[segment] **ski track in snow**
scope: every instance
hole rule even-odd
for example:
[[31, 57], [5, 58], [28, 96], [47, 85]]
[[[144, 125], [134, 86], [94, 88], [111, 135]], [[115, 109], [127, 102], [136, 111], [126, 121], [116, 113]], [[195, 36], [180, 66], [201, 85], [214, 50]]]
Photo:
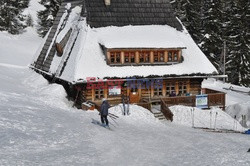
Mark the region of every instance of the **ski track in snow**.
[[[116, 127], [111, 125], [112, 131], [106, 129], [92, 124], [91, 119], [99, 120], [99, 116], [96, 111], [90, 112], [83, 111], [72, 108], [72, 103], [65, 99], [65, 93], [63, 89], [60, 85], [50, 84], [41, 76], [26, 68], [20, 68], [5, 66], [0, 66], [0, 77], [1, 81], [0, 94], [1, 103], [0, 104], [0, 165], [116, 165], [205, 165], [250, 165], [250, 160], [249, 155], [246, 151], [250, 148], [250, 141], [249, 136], [241, 134], [226, 134], [206, 132], [168, 122], [163, 123], [155, 119], [152, 114], [140, 107], [131, 105], [132, 112], [130, 116], [122, 116], [120, 106], [111, 108], [111, 112], [119, 116]], [[109, 121], [115, 125], [115, 124], [109, 117]]]

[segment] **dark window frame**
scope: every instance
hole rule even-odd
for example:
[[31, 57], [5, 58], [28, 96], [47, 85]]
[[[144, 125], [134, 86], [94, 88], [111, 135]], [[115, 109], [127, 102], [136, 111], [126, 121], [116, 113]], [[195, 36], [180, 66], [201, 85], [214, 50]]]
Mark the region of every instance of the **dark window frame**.
[[121, 64], [121, 52], [116, 51], [118, 52], [113, 51], [111, 52], [110, 53], [110, 63], [113, 64]]

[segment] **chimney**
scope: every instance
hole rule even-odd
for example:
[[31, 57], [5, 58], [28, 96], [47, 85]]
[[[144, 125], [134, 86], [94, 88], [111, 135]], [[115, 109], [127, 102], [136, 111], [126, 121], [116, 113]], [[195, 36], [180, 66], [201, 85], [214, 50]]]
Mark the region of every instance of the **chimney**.
[[107, 6], [110, 6], [111, 4], [111, 0], [104, 0], [105, 2], [106, 7]]

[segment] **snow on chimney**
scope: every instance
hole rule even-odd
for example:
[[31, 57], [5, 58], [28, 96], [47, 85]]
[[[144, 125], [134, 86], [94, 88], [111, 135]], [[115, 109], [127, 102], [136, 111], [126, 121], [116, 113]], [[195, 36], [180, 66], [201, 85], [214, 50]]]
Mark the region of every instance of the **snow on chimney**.
[[111, 4], [111, 0], [104, 0], [105, 2], [106, 7], [107, 6], [110, 6]]

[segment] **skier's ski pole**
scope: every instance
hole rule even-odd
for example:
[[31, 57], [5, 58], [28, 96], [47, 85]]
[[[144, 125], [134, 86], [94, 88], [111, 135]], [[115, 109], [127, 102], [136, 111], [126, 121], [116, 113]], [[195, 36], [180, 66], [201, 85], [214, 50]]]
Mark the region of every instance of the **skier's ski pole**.
[[212, 127], [212, 111], [210, 111], [210, 130]]
[[192, 113], [192, 126], [194, 129], [194, 107], [192, 110], [193, 115]]
[[115, 118], [113, 118], [110, 116], [109, 115], [110, 119], [112, 119], [115, 123], [116, 125], [120, 125], [113, 119]]
[[110, 113], [109, 112], [109, 116], [112, 116], [116, 118], [118, 118], [120, 117], [114, 114]]
[[216, 112], [215, 118], [214, 129], [216, 129], [216, 124], [217, 116], [218, 112]]

